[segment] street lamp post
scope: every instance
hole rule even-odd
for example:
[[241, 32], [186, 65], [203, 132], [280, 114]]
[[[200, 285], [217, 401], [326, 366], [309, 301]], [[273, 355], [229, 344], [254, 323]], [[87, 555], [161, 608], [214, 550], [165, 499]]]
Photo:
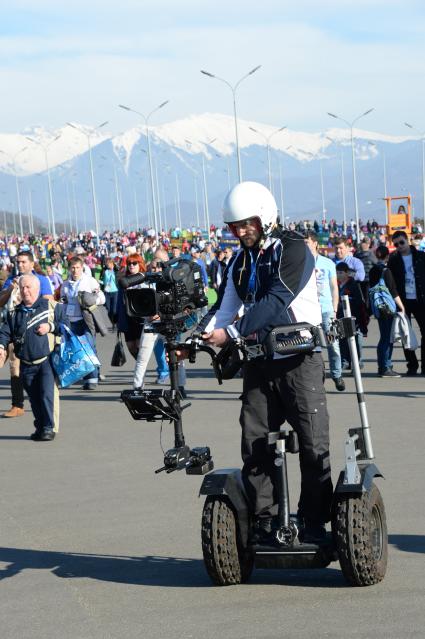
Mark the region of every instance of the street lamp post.
[[[345, 186], [344, 167], [343, 148], [341, 143], [340, 148], [340, 152], [341, 174], [342, 198], [343, 216], [343, 232], [346, 233], [347, 224], [346, 221], [346, 205]], [[337, 144], [337, 141], [333, 139], [328, 136], [326, 136], [329, 141], [333, 143]]]
[[136, 114], [142, 117], [144, 121], [148, 146], [148, 153], [149, 167], [151, 190], [151, 201], [154, 220], [155, 233], [157, 236], [158, 222], [157, 211], [155, 194], [153, 170], [151, 146], [150, 136], [149, 121], [152, 115], [169, 103], [167, 99], [154, 109], [146, 116], [142, 113], [130, 107], [120, 104], [119, 107], [125, 110]]
[[[194, 185], [195, 205], [197, 225], [197, 228], [200, 228], [199, 205], [198, 196], [198, 192], [197, 183], [199, 175], [197, 170], [193, 168], [188, 164], [187, 167], [188, 165], [189, 170], [193, 173], [194, 179]], [[192, 144], [191, 140], [185, 139], [185, 142], [188, 148], [191, 148]]]
[[325, 201], [324, 190], [323, 169], [323, 164], [321, 160], [320, 163], [320, 171], [321, 187], [322, 207], [322, 224], [324, 225], [326, 222], [326, 212]]
[[271, 162], [270, 139], [276, 134], [286, 129], [288, 127], [286, 126], [281, 127], [275, 130], [268, 136], [253, 127], [250, 126], [249, 129], [254, 132], [262, 136], [266, 143], [267, 151], [268, 170], [268, 174], [269, 190], [272, 191], [272, 181]]
[[33, 212], [32, 195], [33, 191], [29, 188], [28, 195], [29, 212], [30, 228], [30, 233], [34, 234], [34, 221]]
[[27, 136], [26, 135], [26, 139], [34, 143], [39, 145], [43, 150], [45, 158], [46, 171], [48, 182], [49, 201], [50, 215], [52, 226], [52, 230], [53, 238], [56, 239], [55, 215], [54, 211], [53, 200], [53, 196], [49, 164], [48, 159], [48, 150], [51, 145], [62, 136], [60, 134], [57, 136], [47, 144], [45, 144], [40, 141]]
[[[281, 162], [279, 160], [279, 176], [280, 198], [280, 218], [282, 222], [283, 225], [284, 223], [285, 218], [284, 205], [284, 198], [283, 179]], [[292, 145], [287, 146], [289, 147], [285, 147], [284, 152], [285, 152], [289, 151], [292, 147]]]
[[420, 134], [422, 139], [422, 174], [423, 196], [423, 212], [424, 230], [425, 228], [425, 132], [421, 132], [410, 124], [405, 121], [405, 126]]
[[72, 198], [74, 215], [75, 217], [75, 232], [77, 236], [79, 231], [78, 226], [78, 217], [79, 219], [78, 212], [78, 208], [76, 194], [74, 177], [76, 177], [78, 173], [72, 173], [71, 178]]
[[354, 203], [356, 223], [356, 235], [358, 240], [360, 232], [357, 189], [356, 173], [355, 154], [354, 142], [353, 129], [354, 124], [362, 118], [372, 112], [375, 108], [371, 108], [366, 111], [360, 115], [350, 122], [339, 116], [335, 114], [328, 112], [329, 116], [341, 121], [345, 123], [350, 129], [351, 146], [352, 156], [353, 189], [354, 193]]
[[[385, 152], [386, 151], [382, 150], [383, 168], [383, 179], [384, 195], [384, 199], [385, 213], [386, 225], [387, 223], [388, 225], [386, 200], [387, 196], [387, 180], [386, 161], [386, 157]], [[375, 142], [368, 141], [368, 145], [374, 148], [377, 152], [379, 151], [378, 146]]]
[[[209, 210], [208, 197], [205, 166], [205, 161], [204, 154], [202, 154], [202, 167], [203, 179], [204, 191], [205, 213], [206, 223], [207, 229], [208, 239], [210, 239], [210, 223]], [[215, 138], [208, 142], [203, 142], [203, 144], [208, 145], [214, 144]]]
[[241, 82], [253, 74], [262, 66], [258, 65], [237, 81], [236, 85], [231, 85], [228, 81], [205, 70], [201, 70], [201, 73], [211, 78], [214, 78], [224, 83], [229, 87], [232, 92], [233, 98], [233, 105], [234, 115], [235, 131], [236, 147], [237, 155], [238, 177], [240, 183], [242, 180], [242, 174], [240, 152], [238, 129], [237, 115], [236, 102], [236, 92]]
[[[8, 233], [7, 228], [7, 215], [6, 208], [4, 208], [3, 211], [3, 215], [4, 221], [3, 219], [4, 227], [4, 233], [5, 235], [4, 238], [6, 242], [7, 240]], [[0, 191], [1, 195], [6, 196], [6, 192], [4, 191]]]
[[92, 201], [94, 218], [96, 229], [97, 242], [99, 242], [99, 218], [97, 202], [96, 196], [94, 174], [93, 167], [92, 154], [92, 150], [90, 138], [96, 131], [108, 124], [108, 120], [93, 128], [87, 132], [87, 131], [76, 125], [68, 122], [67, 124], [81, 133], [86, 136], [88, 145], [91, 182]]
[[163, 229], [162, 214], [162, 205], [160, 196], [160, 192], [158, 174], [158, 164], [156, 161], [155, 166], [155, 178], [156, 192], [156, 196], [158, 215], [158, 220], [159, 228], [158, 226], [159, 234], [161, 233]]
[[[18, 176], [16, 169], [16, 159], [18, 155], [27, 149], [27, 145], [19, 150], [15, 155], [11, 155], [2, 150], [0, 152], [5, 155], [12, 160], [13, 172], [14, 172], [16, 188], [17, 200], [17, 204], [19, 217], [20, 229], [20, 234], [22, 238], [23, 236], [22, 213]], [[15, 229], [16, 234], [16, 226], [14, 223]]]
[[[205, 222], [207, 229], [208, 239], [210, 239], [210, 220], [209, 215], [208, 192], [207, 187], [205, 165], [205, 160], [203, 152], [202, 154], [202, 170], [203, 180], [204, 202], [204, 208]], [[207, 142], [199, 141], [206, 146], [213, 144], [217, 140], [215, 138]], [[186, 144], [191, 147], [192, 141], [185, 139]]]
[[[326, 222], [326, 214], [325, 199], [324, 188], [323, 171], [322, 160], [320, 160], [320, 181], [321, 189], [322, 211], [322, 224], [324, 225]], [[310, 152], [306, 152], [306, 153], [311, 159], [315, 159], [315, 155], [314, 154]]]

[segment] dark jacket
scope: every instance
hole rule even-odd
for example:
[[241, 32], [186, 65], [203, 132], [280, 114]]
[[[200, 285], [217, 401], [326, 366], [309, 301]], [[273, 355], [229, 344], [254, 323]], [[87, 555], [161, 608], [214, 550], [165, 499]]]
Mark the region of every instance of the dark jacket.
[[222, 282], [224, 271], [226, 269], [226, 265], [224, 262], [220, 261], [216, 258], [210, 263], [210, 276], [212, 287], [216, 289], [218, 288], [218, 276], [219, 274]]
[[65, 313], [65, 306], [61, 304], [56, 304], [54, 308], [53, 324], [51, 326], [50, 334], [40, 335], [36, 334], [36, 329], [40, 324], [49, 322], [49, 300], [39, 297], [32, 307], [27, 309], [21, 302], [12, 312], [8, 312], [6, 319], [0, 330], [0, 344], [7, 348], [8, 344], [13, 342], [16, 355], [19, 359], [33, 362], [49, 355], [52, 350], [53, 346], [51, 335], [59, 336], [61, 333], [60, 324], [70, 325]]
[[[294, 232], [279, 232], [276, 236], [268, 237], [263, 245], [250, 250], [242, 246], [229, 263], [220, 286], [217, 302], [200, 324], [200, 329], [226, 328], [232, 338], [239, 334], [245, 337], [249, 336], [261, 343], [273, 327], [300, 322], [308, 322], [317, 326], [321, 320], [321, 313], [317, 295], [317, 288], [315, 276], [315, 261], [302, 236]], [[245, 314], [231, 327], [242, 304], [245, 304]], [[252, 292], [250, 285], [254, 284]]]
[[[425, 304], [425, 253], [419, 251], [413, 246], [411, 246], [412, 262], [415, 278], [417, 301], [422, 304]], [[396, 251], [389, 256], [388, 267], [391, 271], [394, 277], [395, 283], [401, 299], [404, 303], [406, 299], [405, 286], [405, 268], [402, 256]]]
[[350, 304], [351, 314], [355, 318], [356, 328], [360, 330], [363, 335], [366, 336], [368, 332], [368, 328], [369, 318], [359, 283], [352, 278], [351, 278], [344, 284], [339, 286], [339, 303], [337, 313], [337, 319], [344, 317], [343, 311], [342, 300], [343, 296], [348, 296]]
[[359, 250], [354, 253], [354, 257], [355, 257], [361, 260], [363, 264], [365, 272], [365, 276], [364, 281], [369, 281], [369, 273], [374, 264], [376, 264], [376, 259], [374, 255], [371, 250]]

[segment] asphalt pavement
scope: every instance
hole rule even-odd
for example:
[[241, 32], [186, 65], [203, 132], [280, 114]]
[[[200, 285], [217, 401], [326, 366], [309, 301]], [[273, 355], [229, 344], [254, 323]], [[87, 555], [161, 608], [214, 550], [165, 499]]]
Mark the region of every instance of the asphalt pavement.
[[[255, 570], [248, 584], [223, 588], [212, 586], [204, 569], [200, 538], [201, 498], [197, 497], [202, 478], [179, 473], [154, 475], [154, 469], [162, 465], [162, 448], [173, 446], [172, 427], [163, 425], [133, 421], [119, 397], [120, 389], [132, 387], [132, 365], [130, 355], [124, 368], [109, 367], [114, 341], [113, 335], [98, 340], [106, 381], [94, 392], [85, 392], [79, 387], [61, 391], [61, 430], [55, 442], [37, 443], [29, 440], [33, 420], [27, 401], [25, 417], [0, 420], [0, 639], [52, 639], [221, 638], [244, 639], [365, 638], [405, 639], [425, 637], [424, 567], [425, 539], [424, 422], [425, 378], [380, 379], [376, 375], [377, 326], [373, 320], [365, 348], [364, 384], [377, 464], [386, 479], [377, 481], [385, 502], [389, 533], [389, 560], [386, 580], [375, 586], [355, 589], [346, 584], [337, 562], [322, 570]], [[240, 378], [218, 386], [207, 357], [202, 354], [195, 365], [188, 365], [188, 390], [192, 404], [184, 413], [184, 429], [188, 445], [210, 445], [217, 467], [239, 466], [239, 412]], [[329, 379], [326, 383], [331, 424], [333, 475], [335, 481], [342, 466], [344, 438], [347, 428], [359, 425], [353, 378], [347, 377], [347, 392], [338, 393]], [[9, 371], [7, 364], [0, 372], [0, 412], [10, 408]], [[299, 480], [296, 457], [290, 458], [291, 503], [295, 506]], [[401, 372], [406, 369], [400, 347], [395, 350], [394, 367]], [[151, 366], [147, 381], [156, 378]]]

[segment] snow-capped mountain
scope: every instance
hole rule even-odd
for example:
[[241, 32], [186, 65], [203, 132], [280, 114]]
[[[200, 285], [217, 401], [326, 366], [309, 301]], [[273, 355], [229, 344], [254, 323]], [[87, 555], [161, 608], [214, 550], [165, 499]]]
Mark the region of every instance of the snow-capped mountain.
[[[26, 129], [20, 134], [0, 134], [0, 209], [17, 211], [16, 175], [18, 179], [22, 213], [31, 207], [34, 214], [47, 221], [46, 184], [46, 159], [50, 169], [55, 220], [87, 228], [94, 225], [90, 166], [88, 149], [91, 145], [96, 200], [99, 206], [100, 222], [105, 228], [122, 220], [125, 227], [147, 224], [152, 210], [145, 125], [136, 126], [118, 135], [109, 135], [107, 122], [96, 129], [77, 123], [69, 123], [59, 129], [47, 130], [38, 126]], [[283, 215], [292, 219], [322, 217], [323, 208], [327, 217], [342, 219], [342, 175], [344, 179], [347, 219], [353, 215], [350, 130], [334, 128], [318, 133], [307, 133], [279, 127], [238, 119], [243, 179], [254, 179], [268, 184], [267, 143], [270, 149], [272, 187]], [[234, 117], [218, 114], [204, 114], [149, 128], [152, 154], [155, 202], [163, 224], [173, 225], [181, 219], [183, 224], [204, 223], [205, 212], [204, 167], [210, 221], [220, 220], [220, 203], [229, 186], [237, 182]], [[411, 191], [417, 201], [417, 214], [422, 216], [421, 191], [420, 143], [412, 136], [392, 136], [354, 129], [360, 214], [365, 218], [374, 216], [383, 219], [384, 161], [387, 193], [399, 196]]]

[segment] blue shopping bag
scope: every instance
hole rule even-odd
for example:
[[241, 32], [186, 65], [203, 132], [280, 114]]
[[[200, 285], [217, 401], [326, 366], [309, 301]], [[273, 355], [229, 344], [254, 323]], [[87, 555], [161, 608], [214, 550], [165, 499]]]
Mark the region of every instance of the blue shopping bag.
[[53, 352], [51, 357], [54, 370], [58, 379], [58, 384], [60, 388], [66, 388], [75, 382], [80, 380], [95, 370], [96, 366], [101, 366], [98, 358], [86, 335], [78, 336], [73, 333], [67, 326], [61, 325], [62, 338], [60, 346]]

